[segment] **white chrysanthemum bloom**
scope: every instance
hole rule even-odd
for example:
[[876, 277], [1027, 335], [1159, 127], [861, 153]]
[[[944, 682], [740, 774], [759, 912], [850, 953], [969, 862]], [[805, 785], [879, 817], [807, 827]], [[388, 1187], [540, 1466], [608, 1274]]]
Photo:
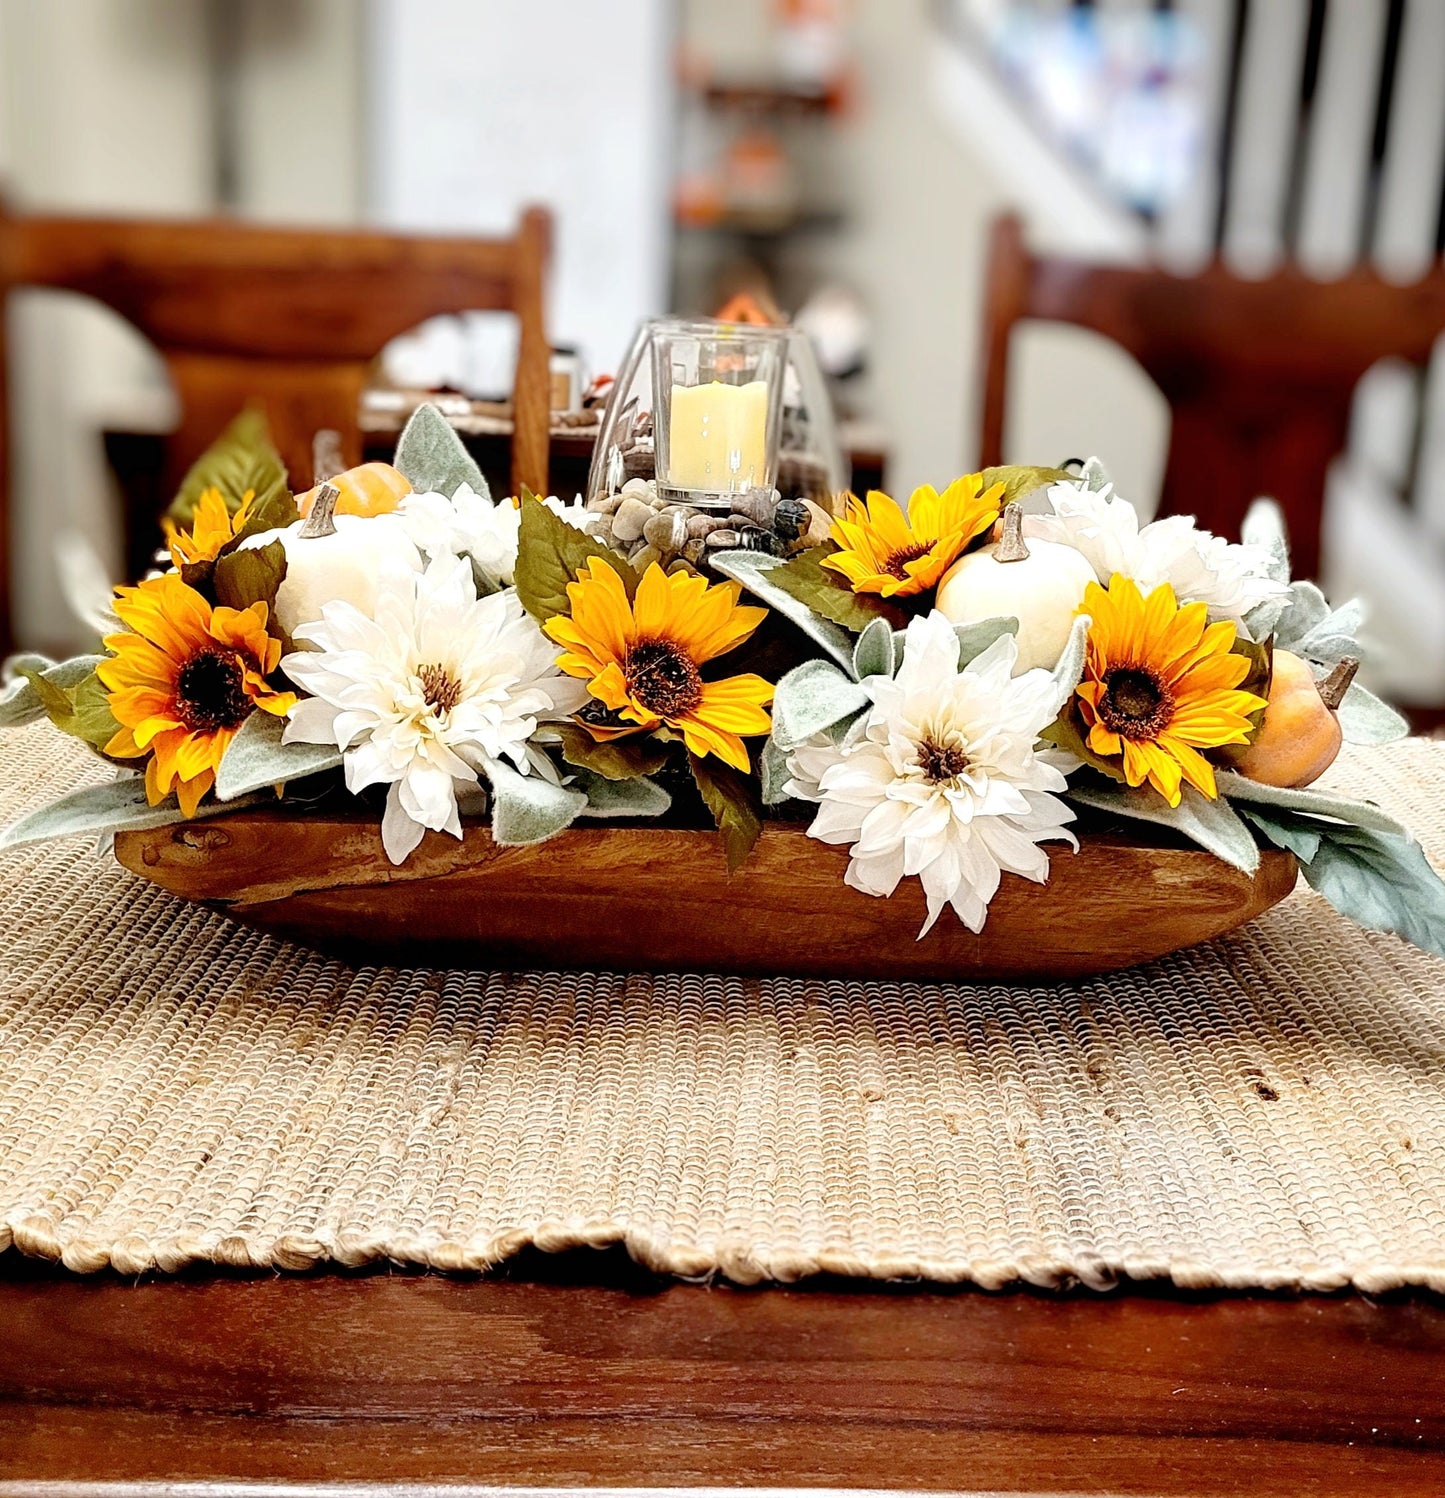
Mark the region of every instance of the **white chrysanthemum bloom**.
[[1267, 577], [1268, 556], [1258, 547], [1231, 543], [1198, 527], [1191, 516], [1171, 516], [1141, 526], [1134, 507], [1112, 493], [1112, 485], [1096, 492], [1081, 484], [1056, 483], [1047, 490], [1053, 514], [1024, 516], [1024, 536], [1067, 544], [1080, 551], [1095, 569], [1100, 584], [1106, 587], [1116, 572], [1133, 579], [1145, 595], [1163, 582], [1171, 584], [1179, 603], [1203, 601], [1213, 620], [1227, 620], [1239, 625], [1257, 604], [1285, 593], [1288, 587]]
[[[482, 569], [505, 585], [511, 585], [517, 558], [521, 509], [509, 500], [495, 502], [478, 494], [464, 482], [450, 498], [436, 492], [408, 494], [396, 512], [412, 541], [428, 558], [467, 555]], [[552, 495], [542, 501], [550, 510], [581, 531], [595, 518], [579, 499], [568, 505]]]
[[284, 656], [280, 666], [306, 696], [291, 711], [283, 741], [334, 744], [343, 752], [347, 788], [354, 794], [373, 784], [390, 785], [382, 827], [383, 844], [392, 863], [403, 863], [428, 828], [461, 836], [457, 796], [497, 763], [508, 761], [522, 774], [536, 773], [556, 782], [557, 774], [546, 754], [529, 743], [540, 723], [569, 716], [586, 701], [586, 685], [557, 671], [556, 649], [522, 608], [513, 589], [478, 598], [468, 560], [441, 556], [422, 573], [387, 578], [380, 589], [374, 619], [344, 601], [326, 604], [320, 621], [300, 629], [297, 638], [313, 648]]
[[874, 703], [838, 746], [822, 735], [790, 754], [788, 794], [821, 803], [809, 834], [825, 842], [852, 845], [846, 883], [868, 895], [889, 896], [906, 875], [920, 878], [929, 910], [920, 938], [950, 903], [968, 929], [979, 932], [1004, 871], [1043, 883], [1049, 860], [1038, 844], [1048, 838], [1078, 843], [1064, 827], [1075, 815], [1054, 793], [1065, 790], [1065, 774], [1036, 749], [1039, 734], [1058, 715], [1063, 689], [1041, 668], [1012, 676], [1017, 654], [1014, 637], [1006, 634], [960, 671], [958, 637], [948, 619], [936, 610], [908, 625], [903, 661], [895, 677], [869, 677], [862, 684]]

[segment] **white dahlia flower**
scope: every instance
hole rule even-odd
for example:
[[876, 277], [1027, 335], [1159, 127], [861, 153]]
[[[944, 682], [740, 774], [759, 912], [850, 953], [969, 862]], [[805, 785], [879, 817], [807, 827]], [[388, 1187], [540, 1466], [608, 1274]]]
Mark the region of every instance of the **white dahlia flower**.
[[522, 608], [513, 589], [478, 598], [469, 561], [441, 556], [422, 573], [384, 579], [372, 619], [345, 601], [325, 604], [320, 621], [298, 630], [297, 638], [313, 648], [284, 656], [281, 668], [307, 696], [292, 708], [283, 741], [334, 744], [342, 751], [347, 788], [354, 794], [375, 783], [390, 786], [381, 832], [386, 852], [394, 864], [404, 862], [428, 828], [461, 837], [457, 790], [474, 786], [492, 765], [508, 760], [520, 773], [558, 779], [549, 758], [529, 742], [541, 722], [563, 718], [584, 704], [587, 688], [556, 670], [556, 649]]
[[1054, 793], [1065, 790], [1065, 777], [1047, 755], [1036, 752], [1039, 734], [1057, 716], [1065, 690], [1042, 668], [1012, 676], [1017, 654], [1014, 636], [1005, 635], [960, 671], [958, 636], [945, 616], [936, 610], [908, 625], [903, 661], [895, 677], [869, 677], [862, 684], [873, 704], [838, 746], [821, 735], [790, 754], [788, 793], [820, 804], [809, 835], [852, 848], [845, 882], [867, 894], [889, 896], [904, 876], [918, 876], [929, 907], [921, 937], [950, 903], [968, 929], [979, 931], [1004, 871], [1043, 883], [1049, 860], [1038, 844], [1047, 838], [1077, 842], [1064, 827], [1075, 815]]
[[1287, 593], [1287, 586], [1267, 577], [1268, 556], [1258, 547], [1231, 543], [1198, 527], [1191, 516], [1170, 516], [1141, 526], [1134, 507], [1112, 493], [1112, 485], [1096, 492], [1082, 484], [1056, 483], [1047, 490], [1053, 514], [1024, 516], [1024, 536], [1069, 545], [1081, 552], [1094, 568], [1101, 586], [1107, 587], [1115, 572], [1133, 579], [1145, 595], [1165, 581], [1172, 586], [1179, 603], [1205, 602], [1212, 620], [1227, 620], [1239, 625], [1258, 603]]
[[[464, 482], [450, 499], [439, 493], [409, 493], [396, 513], [413, 544], [428, 557], [470, 556], [482, 570], [504, 585], [512, 584], [518, 549], [520, 508], [509, 499], [496, 502], [477, 494]], [[542, 503], [580, 531], [594, 518], [579, 500], [567, 505], [555, 497], [547, 497]]]

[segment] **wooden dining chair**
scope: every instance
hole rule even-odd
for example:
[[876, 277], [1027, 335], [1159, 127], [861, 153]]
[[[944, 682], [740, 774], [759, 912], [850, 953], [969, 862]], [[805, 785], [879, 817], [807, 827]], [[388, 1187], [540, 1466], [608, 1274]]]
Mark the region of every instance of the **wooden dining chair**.
[[1038, 319], [1088, 327], [1127, 349], [1157, 384], [1171, 407], [1172, 421], [1160, 513], [1193, 513], [1206, 528], [1235, 537], [1248, 504], [1260, 494], [1272, 495], [1285, 510], [1297, 575], [1317, 576], [1326, 468], [1345, 449], [1354, 389], [1367, 368], [1389, 354], [1423, 366], [1445, 325], [1445, 274], [1439, 267], [1412, 285], [1395, 285], [1364, 268], [1331, 283], [1312, 280], [1293, 267], [1261, 280], [1243, 280], [1218, 261], [1187, 278], [1156, 268], [1104, 266], [1031, 254], [1017, 218], [1005, 217], [994, 227], [985, 319], [981, 465], [1002, 462], [1011, 332], [1021, 320]]
[[[321, 427], [339, 431], [346, 463], [361, 461], [358, 406], [374, 360], [388, 340], [436, 315], [474, 309], [509, 311], [520, 320], [520, 337], [514, 395], [513, 484], [547, 494], [549, 438], [549, 347], [544, 327], [543, 287], [551, 235], [550, 214], [535, 206], [524, 211], [513, 236], [493, 239], [440, 238], [368, 232], [276, 229], [219, 221], [172, 222], [0, 215], [0, 308], [13, 287], [39, 287], [81, 293], [113, 309], [148, 339], [164, 358], [179, 399], [180, 424], [167, 443], [169, 488], [239, 410], [252, 402], [264, 408], [275, 443], [299, 487], [311, 483], [311, 437]], [[0, 383], [0, 655], [12, 640], [6, 401]], [[0, 332], [0, 382], [4, 375], [3, 336]]]

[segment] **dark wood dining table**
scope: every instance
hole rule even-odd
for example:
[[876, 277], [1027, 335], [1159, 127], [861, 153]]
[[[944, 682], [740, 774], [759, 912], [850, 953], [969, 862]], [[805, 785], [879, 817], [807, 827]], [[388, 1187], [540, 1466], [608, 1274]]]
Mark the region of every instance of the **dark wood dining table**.
[[1445, 1491], [1445, 1305], [1428, 1298], [1194, 1296], [1139, 1285], [1105, 1296], [831, 1282], [753, 1289], [660, 1280], [611, 1249], [549, 1256], [531, 1251], [489, 1278], [337, 1271], [290, 1276], [211, 1272], [129, 1282], [109, 1273], [85, 1278], [8, 1253], [0, 1258], [0, 1493], [300, 1493], [339, 1483], [370, 1493], [446, 1491], [744, 1488], [878, 1489], [1041, 1494], [1435, 1495]]

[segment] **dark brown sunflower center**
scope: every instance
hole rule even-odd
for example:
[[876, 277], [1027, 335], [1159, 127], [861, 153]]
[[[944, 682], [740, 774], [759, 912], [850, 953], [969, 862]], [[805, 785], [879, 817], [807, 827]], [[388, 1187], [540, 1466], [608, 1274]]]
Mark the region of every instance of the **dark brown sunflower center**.
[[175, 692], [177, 714], [190, 730], [205, 732], [237, 727], [250, 713], [251, 703], [244, 689], [244, 666], [235, 653], [216, 647], [203, 650], [189, 657], [178, 673]]
[[970, 763], [967, 755], [961, 748], [951, 745], [941, 745], [925, 739], [918, 747], [918, 762], [928, 783], [936, 785], [955, 780], [969, 769]]
[[1173, 696], [1152, 670], [1131, 665], [1114, 668], [1105, 675], [1105, 691], [1098, 704], [1098, 715], [1107, 728], [1123, 737], [1135, 740], [1152, 740], [1171, 722], [1174, 706]]
[[645, 640], [637, 643], [628, 653], [623, 669], [628, 692], [634, 701], [647, 712], [664, 719], [676, 718], [694, 709], [702, 699], [702, 681], [696, 665], [676, 644], [667, 640]]
[[906, 564], [926, 555], [930, 549], [930, 543], [920, 542], [891, 553], [881, 566], [884, 572], [900, 580], [907, 580]]
[[437, 664], [425, 664], [419, 668], [418, 675], [425, 701], [438, 713], [447, 713], [456, 706], [461, 696], [461, 685], [455, 680], [444, 666]]

